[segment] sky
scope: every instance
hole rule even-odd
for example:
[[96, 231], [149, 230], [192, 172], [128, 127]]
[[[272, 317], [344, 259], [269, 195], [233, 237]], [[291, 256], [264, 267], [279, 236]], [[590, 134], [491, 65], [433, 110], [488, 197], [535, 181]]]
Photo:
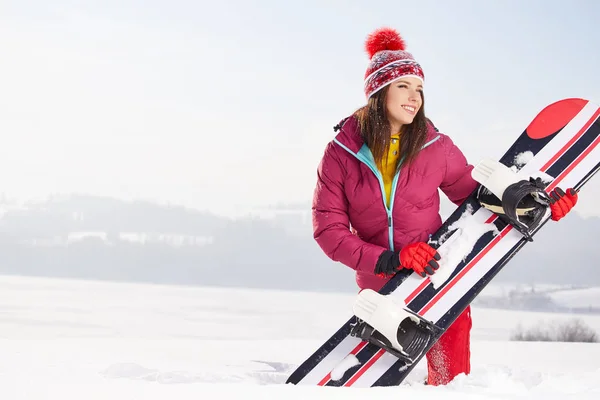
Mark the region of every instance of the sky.
[[[566, 97], [581, 97], [600, 103], [600, 30], [597, 26], [600, 2], [543, 0], [490, 2], [472, 1], [342, 1], [308, 0], [300, 2], [262, 1], [121, 0], [81, 1], [0, 1], [0, 131], [4, 140], [0, 150], [0, 192], [13, 199], [35, 199], [54, 194], [85, 193], [184, 205], [226, 215], [246, 209], [284, 203], [310, 204], [316, 179], [316, 169], [325, 146], [334, 136], [332, 126], [364, 104], [363, 79], [368, 60], [364, 48], [365, 37], [375, 29], [385, 25], [397, 29], [425, 72], [426, 112], [440, 130], [450, 136], [473, 164], [483, 157], [499, 157], [544, 106]], [[600, 178], [594, 179], [582, 193], [578, 211], [584, 215], [600, 215], [594, 203], [600, 192]]]

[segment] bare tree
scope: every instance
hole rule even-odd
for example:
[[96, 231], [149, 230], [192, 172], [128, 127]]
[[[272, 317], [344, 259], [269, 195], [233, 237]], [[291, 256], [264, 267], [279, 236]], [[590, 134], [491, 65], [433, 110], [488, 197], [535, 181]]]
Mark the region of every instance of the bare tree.
[[573, 319], [569, 323], [565, 323], [557, 327], [556, 334], [556, 341], [565, 342], [598, 342], [598, 335], [589, 327], [584, 324], [582, 320], [578, 319]]
[[583, 342], [594, 343], [600, 341], [596, 332], [585, 324], [581, 319], [570, 319], [572, 320], [561, 322], [556, 322], [545, 329], [541, 323], [525, 331], [520, 324], [517, 328], [515, 332], [511, 335], [510, 340], [517, 341], [541, 341], [572, 342]]

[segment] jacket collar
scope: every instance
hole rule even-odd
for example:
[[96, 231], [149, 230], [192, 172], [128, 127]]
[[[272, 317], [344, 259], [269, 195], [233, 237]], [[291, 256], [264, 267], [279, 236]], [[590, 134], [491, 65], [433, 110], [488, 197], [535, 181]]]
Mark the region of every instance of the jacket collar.
[[[353, 152], [357, 154], [365, 143], [360, 134], [360, 129], [357, 118], [353, 115], [345, 118], [333, 129], [339, 128], [339, 131], [334, 139], [343, 145]], [[426, 143], [428, 143], [436, 139], [439, 135], [438, 131], [428, 118], [427, 128], [428, 128]]]

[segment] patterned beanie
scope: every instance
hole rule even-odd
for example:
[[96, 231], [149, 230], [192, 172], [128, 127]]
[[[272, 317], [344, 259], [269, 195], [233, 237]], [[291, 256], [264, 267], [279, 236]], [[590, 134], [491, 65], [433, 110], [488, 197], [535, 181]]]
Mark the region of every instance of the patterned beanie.
[[364, 81], [364, 89], [367, 100], [375, 93], [400, 77], [415, 77], [424, 81], [424, 74], [421, 67], [410, 53], [405, 50], [405, 44], [403, 40], [396, 30], [384, 27], [376, 30], [368, 36], [365, 45], [365, 49], [369, 57], [370, 62], [366, 71]]

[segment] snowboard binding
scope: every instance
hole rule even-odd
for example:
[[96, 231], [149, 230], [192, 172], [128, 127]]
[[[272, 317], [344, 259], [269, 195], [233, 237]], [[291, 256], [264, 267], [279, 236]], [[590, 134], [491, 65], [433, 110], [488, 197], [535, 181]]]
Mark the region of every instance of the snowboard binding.
[[481, 205], [498, 215], [501, 219], [515, 228], [529, 241], [533, 241], [532, 232], [545, 218], [550, 202], [549, 197], [544, 189], [545, 186], [540, 178], [530, 178], [530, 181], [523, 180], [512, 184], [507, 187], [501, 200], [487, 189], [484, 185], [480, 187], [477, 195]]
[[354, 313], [357, 319], [351, 330], [350, 335], [369, 342], [383, 349], [409, 364], [413, 363], [422, 353], [441, 330], [431, 323], [401, 307], [388, 297], [369, 289], [361, 291], [354, 305]]
[[395, 348], [387, 338], [374, 328], [365, 322], [359, 319], [352, 329], [350, 335], [369, 342], [383, 349], [411, 365], [424, 350], [430, 342], [433, 336], [430, 330], [416, 324], [410, 320], [406, 320], [398, 327], [397, 340], [400, 344], [402, 348]]
[[485, 160], [476, 166], [472, 173], [473, 177], [481, 184], [477, 192], [477, 197], [481, 205], [499, 216], [502, 220], [516, 228], [528, 241], [533, 241], [532, 234], [549, 213], [550, 198], [545, 190], [547, 184], [540, 178], [519, 179], [519, 175], [503, 164], [490, 160]]

